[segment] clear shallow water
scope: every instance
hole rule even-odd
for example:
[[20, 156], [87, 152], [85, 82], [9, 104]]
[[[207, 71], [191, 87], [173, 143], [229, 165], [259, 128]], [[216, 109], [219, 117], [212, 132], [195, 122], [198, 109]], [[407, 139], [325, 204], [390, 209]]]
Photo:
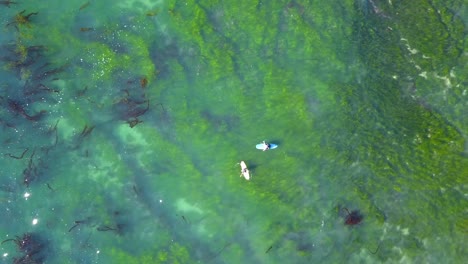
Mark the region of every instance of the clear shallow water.
[[[456, 0], [449, 3], [362, 1], [330, 1], [326, 3], [281, 2], [252, 4], [251, 2], [129, 2], [45, 2], [31, 6], [25, 3], [4, 7], [3, 24], [8, 24], [19, 11], [36, 12], [28, 25], [6, 26], [0, 36], [2, 43], [2, 108], [1, 207], [3, 218], [0, 235], [6, 240], [32, 232], [41, 253], [32, 254], [35, 261], [49, 263], [374, 263], [461, 263], [466, 257], [466, 180], [467, 170], [466, 60], [466, 6]], [[5, 264], [23, 255], [10, 240], [0, 245]], [[363, 221], [352, 227], [344, 225], [347, 208], [361, 212]], [[279, 144], [279, 149], [264, 152], [253, 149], [263, 139]], [[239, 161], [244, 160], [252, 171], [252, 181], [240, 178]], [[42, 110], [48, 111], [34, 120], [28, 120]]]

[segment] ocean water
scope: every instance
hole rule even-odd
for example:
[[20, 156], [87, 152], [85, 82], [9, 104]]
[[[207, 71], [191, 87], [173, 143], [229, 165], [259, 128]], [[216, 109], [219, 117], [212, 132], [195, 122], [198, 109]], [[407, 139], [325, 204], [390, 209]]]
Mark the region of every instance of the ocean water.
[[[357, 263], [466, 263], [468, 230], [467, 199], [468, 159], [468, 5], [462, 1], [331, 0], [327, 1], [163, 1], [66, 1], [0, 2], [0, 102], [1, 154], [0, 159], [1, 263]], [[262, 152], [254, 147], [263, 140], [280, 145], [277, 149]], [[240, 176], [240, 161], [245, 161], [252, 175], [249, 182]]]

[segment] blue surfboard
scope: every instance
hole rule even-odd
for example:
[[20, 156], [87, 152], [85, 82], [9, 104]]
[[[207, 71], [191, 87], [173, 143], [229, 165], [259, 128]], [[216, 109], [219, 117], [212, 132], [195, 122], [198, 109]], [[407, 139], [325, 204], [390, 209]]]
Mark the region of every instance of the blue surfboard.
[[[256, 145], [256, 149], [264, 150], [262, 149], [264, 149], [264, 145], [265, 144], [261, 143]], [[268, 149], [274, 149], [278, 147], [278, 145], [276, 144], [270, 143], [270, 148]]]

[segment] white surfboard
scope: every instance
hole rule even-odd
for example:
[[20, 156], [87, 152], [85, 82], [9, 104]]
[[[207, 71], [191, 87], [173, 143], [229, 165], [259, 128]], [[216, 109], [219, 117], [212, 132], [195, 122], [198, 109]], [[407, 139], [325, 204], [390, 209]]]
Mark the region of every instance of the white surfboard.
[[243, 177], [247, 180], [250, 180], [250, 173], [244, 161], [241, 161], [240, 163], [241, 169], [241, 173], [240, 177], [244, 176]]

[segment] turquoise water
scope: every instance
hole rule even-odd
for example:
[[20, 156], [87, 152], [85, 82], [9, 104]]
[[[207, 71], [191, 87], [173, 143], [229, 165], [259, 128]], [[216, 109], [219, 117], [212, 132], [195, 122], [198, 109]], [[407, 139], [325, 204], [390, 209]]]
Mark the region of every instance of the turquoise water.
[[[468, 257], [467, 242], [468, 109], [467, 98], [468, 59], [467, 40], [468, 6], [462, 1], [393, 1], [369, 0], [341, 1], [68, 1], [46, 1], [1, 5], [0, 59], [1, 140], [0, 195], [2, 218], [0, 227], [2, 262], [43, 263], [464, 263]], [[264, 152], [254, 149], [263, 139], [279, 145], [278, 149]], [[253, 176], [249, 182], [240, 177], [240, 160], [245, 161]], [[346, 225], [347, 210], [363, 216], [357, 225]]]

